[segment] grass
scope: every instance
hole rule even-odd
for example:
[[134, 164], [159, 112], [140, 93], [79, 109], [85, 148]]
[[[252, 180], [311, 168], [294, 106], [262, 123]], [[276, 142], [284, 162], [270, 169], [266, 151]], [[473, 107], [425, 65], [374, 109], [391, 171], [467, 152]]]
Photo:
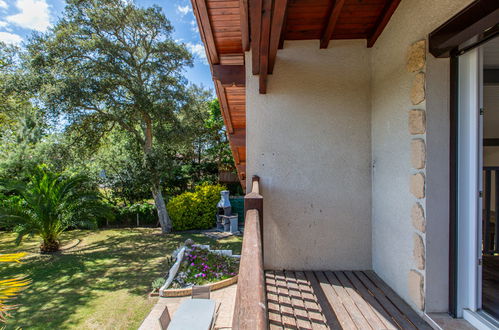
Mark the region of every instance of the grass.
[[240, 253], [241, 238], [235, 237], [218, 241], [212, 240], [201, 234], [177, 234], [161, 235], [159, 229], [143, 228], [115, 229], [92, 231], [77, 230], [64, 233], [62, 244], [63, 252], [51, 255], [42, 255], [38, 253], [39, 240], [35, 238], [27, 239], [17, 248], [14, 243], [15, 234], [4, 232], [0, 234], [0, 253], [9, 253], [25, 251], [30, 253], [22, 264], [10, 264], [0, 265], [0, 279], [26, 275], [34, 282], [31, 286], [14, 301], [21, 306], [15, 311], [7, 324], [7, 329], [21, 328], [26, 329], [136, 329], [151, 309], [157, 299], [148, 297], [152, 281], [166, 273], [166, 257], [189, 237], [199, 244], [221, 244], [224, 248], [233, 249], [235, 253]]

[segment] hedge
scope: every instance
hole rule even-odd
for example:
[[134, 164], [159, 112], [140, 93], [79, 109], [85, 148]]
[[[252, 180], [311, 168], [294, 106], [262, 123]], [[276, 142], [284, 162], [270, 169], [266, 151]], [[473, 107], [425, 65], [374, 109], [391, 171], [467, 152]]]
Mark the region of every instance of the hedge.
[[203, 184], [196, 187], [194, 192], [187, 192], [179, 195], [171, 199], [166, 206], [173, 225], [173, 230], [178, 231], [197, 229], [208, 229], [214, 227], [216, 223], [217, 204], [220, 199], [220, 192], [226, 188], [221, 185], [215, 185]]

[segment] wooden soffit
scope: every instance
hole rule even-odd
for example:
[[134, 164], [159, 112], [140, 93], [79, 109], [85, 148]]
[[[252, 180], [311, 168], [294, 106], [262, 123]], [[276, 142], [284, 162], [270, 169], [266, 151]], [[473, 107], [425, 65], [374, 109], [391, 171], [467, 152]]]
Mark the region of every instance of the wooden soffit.
[[[333, 39], [365, 39], [368, 47], [373, 46], [387, 24], [401, 0], [191, 0], [213, 77], [216, 92], [220, 100], [223, 115], [240, 180], [244, 188], [246, 147], [245, 135], [246, 123], [246, 101], [245, 97], [246, 65], [250, 65], [252, 75], [259, 75], [259, 90], [262, 94], [267, 92], [267, 78], [273, 71], [277, 58], [278, 50], [283, 48], [285, 40], [306, 40], [315, 39], [320, 41], [319, 48], [327, 48]], [[244, 52], [252, 49], [252, 63], [245, 63]]]

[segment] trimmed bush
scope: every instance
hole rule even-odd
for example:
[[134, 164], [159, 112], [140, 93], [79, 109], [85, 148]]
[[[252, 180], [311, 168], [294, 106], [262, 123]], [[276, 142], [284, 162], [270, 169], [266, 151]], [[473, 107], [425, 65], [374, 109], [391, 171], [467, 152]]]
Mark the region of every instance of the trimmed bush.
[[203, 184], [196, 187], [194, 192], [187, 192], [179, 195], [171, 199], [167, 205], [167, 209], [173, 225], [173, 230], [178, 231], [197, 229], [208, 229], [214, 227], [216, 223], [216, 217], [217, 209], [216, 205], [220, 199], [220, 192], [225, 189], [222, 185], [216, 185]]

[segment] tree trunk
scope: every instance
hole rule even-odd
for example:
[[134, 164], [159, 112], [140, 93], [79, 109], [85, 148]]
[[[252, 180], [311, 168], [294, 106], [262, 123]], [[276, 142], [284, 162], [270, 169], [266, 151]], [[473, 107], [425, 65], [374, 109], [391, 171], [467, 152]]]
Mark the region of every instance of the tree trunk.
[[[158, 213], [158, 217], [163, 233], [167, 233], [171, 232], [172, 228], [172, 223], [167, 211], [165, 202], [162, 195], [160, 181], [158, 179], [156, 183], [153, 178], [153, 182], [151, 190], [155, 203], [156, 208]], [[147, 113], [143, 113], [144, 127], [144, 132], [145, 138], [143, 147], [145, 155], [150, 155], [153, 149], [153, 135], [152, 131], [153, 127], [151, 118]]]
[[167, 211], [165, 202], [162, 195], [161, 189], [155, 186], [152, 188], [152, 192], [155, 203], [156, 209], [157, 207], [158, 217], [162, 230], [163, 233], [167, 233], [171, 232], [172, 228], [172, 223]]
[[55, 252], [59, 251], [60, 246], [60, 242], [56, 239], [52, 238], [46, 238], [45, 240], [44, 238], [40, 246], [40, 251], [43, 253], [48, 253]]

